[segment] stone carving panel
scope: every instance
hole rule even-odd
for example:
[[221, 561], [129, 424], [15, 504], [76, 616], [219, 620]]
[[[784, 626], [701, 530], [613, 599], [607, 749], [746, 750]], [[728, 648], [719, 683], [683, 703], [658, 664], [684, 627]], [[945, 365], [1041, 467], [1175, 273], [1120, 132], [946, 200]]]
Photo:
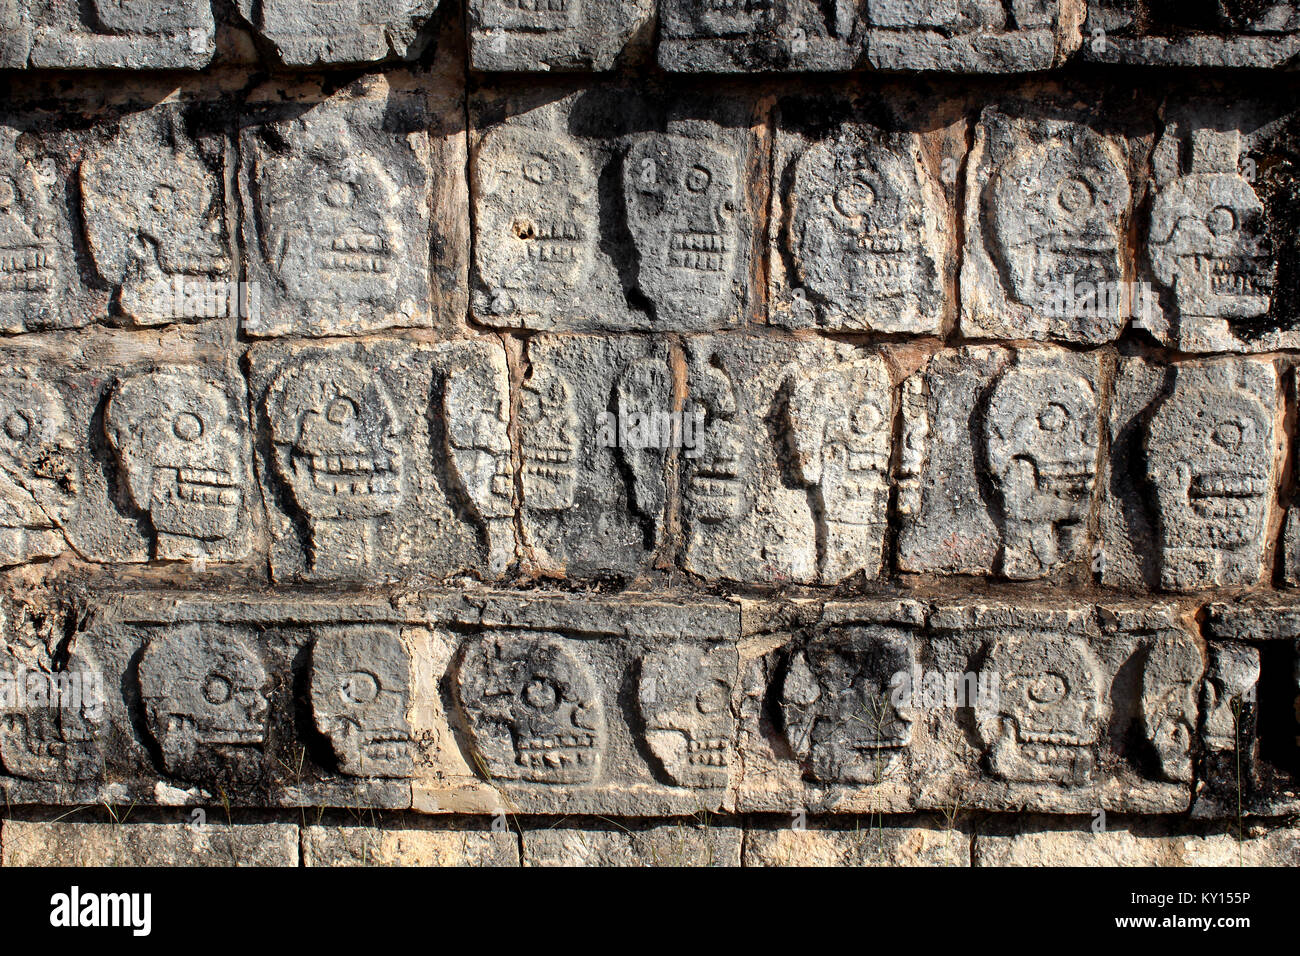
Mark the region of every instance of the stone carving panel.
[[736, 715], [733, 705], [740, 660], [734, 647], [679, 643], [647, 653], [641, 660], [637, 700], [648, 746], [673, 782], [682, 787], [713, 788], [726, 787], [735, 758]]
[[1300, 10], [1290, 1], [1253, 3], [1230, 2], [1207, 5], [1162, 4], [1154, 0], [1088, 0], [1081, 57], [1092, 62], [1171, 66], [1227, 67], [1283, 67], [1300, 51]]
[[958, 72], [993, 73], [1043, 70], [1060, 64], [1078, 49], [1081, 37], [1070, 0], [976, 0], [967, 4], [948, 0], [867, 0], [866, 9], [868, 59], [873, 68], [889, 70], [942, 70]]
[[59, 297], [67, 284], [66, 246], [57, 239], [58, 220], [49, 198], [53, 181], [17, 150], [17, 131], [0, 125], [0, 331], [19, 332], [70, 324], [58, 315]]
[[1156, 754], [1162, 774], [1169, 780], [1188, 782], [1193, 781], [1192, 749], [1198, 730], [1200, 687], [1205, 668], [1205, 661], [1200, 646], [1183, 634], [1159, 640], [1150, 647], [1143, 671], [1141, 704], [1144, 731]]
[[313, 66], [327, 64], [368, 63], [392, 59], [413, 60], [418, 58], [429, 42], [429, 22], [439, 5], [439, 0], [416, 0], [398, 5], [386, 4], [373, 0], [269, 0], [256, 4], [250, 0], [237, 0], [238, 12], [271, 45], [282, 62], [291, 66]]
[[[10, 62], [0, 64], [13, 67], [56, 68], [201, 69], [211, 60], [215, 51], [215, 23], [210, 0], [140, 0], [92, 0], [79, 6], [45, 0], [17, 0], [18, 11], [26, 13], [23, 39], [10, 47]], [[20, 55], [24, 47], [29, 55]]]
[[862, 57], [862, 35], [858, 0], [835, 0], [831, 3], [819, 3], [814, 0], [660, 0], [659, 65], [670, 71], [723, 73], [736, 72], [839, 70], [852, 69]]
[[634, 35], [647, 27], [654, 13], [654, 0], [471, 0], [468, 6], [471, 65], [476, 69], [527, 72], [554, 70], [609, 70], [615, 66]]
[[63, 531], [80, 488], [77, 476], [77, 449], [68, 412], [58, 391], [49, 384], [11, 367], [0, 378], [0, 507], [0, 563], [7, 566], [60, 554], [68, 547]]

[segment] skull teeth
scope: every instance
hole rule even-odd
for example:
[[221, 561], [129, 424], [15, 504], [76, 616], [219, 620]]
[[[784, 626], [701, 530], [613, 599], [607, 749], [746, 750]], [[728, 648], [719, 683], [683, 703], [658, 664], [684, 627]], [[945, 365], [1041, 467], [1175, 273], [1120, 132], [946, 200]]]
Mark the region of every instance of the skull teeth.
[[1190, 489], [1190, 496], [1197, 499], [1227, 499], [1238, 498], [1242, 499], [1257, 498], [1264, 493], [1264, 482], [1256, 476], [1220, 472], [1197, 475], [1193, 480]]
[[0, 292], [46, 292], [52, 288], [53, 272], [52, 256], [46, 251], [38, 247], [0, 249]]
[[348, 233], [333, 238], [329, 250], [321, 252], [320, 265], [325, 271], [364, 273], [386, 273], [389, 269], [389, 252], [382, 236], [364, 233]]
[[239, 504], [240, 494], [237, 481], [228, 473], [219, 470], [190, 468], [180, 468], [177, 473], [176, 493], [177, 499], [204, 504], [232, 507]]
[[573, 453], [571, 448], [559, 446], [529, 446], [525, 451], [531, 462], [556, 463], [566, 463], [571, 461]]
[[1271, 294], [1274, 286], [1274, 279], [1267, 260], [1244, 258], [1222, 258], [1211, 260], [1211, 292], [1220, 295], [1236, 295], [1267, 296]]
[[728, 763], [730, 743], [727, 738], [691, 738], [687, 740], [688, 761], [690, 765], [701, 766], [726, 767]]
[[312, 469], [314, 472], [333, 475], [361, 476], [373, 474], [393, 473], [391, 458], [372, 458], [348, 455], [337, 456], [313, 456], [311, 460]]
[[505, 0], [505, 4], [508, 8], [527, 13], [567, 13], [569, 0]]
[[724, 272], [726, 261], [726, 247], [725, 238], [721, 233], [691, 232], [678, 231], [672, 235], [669, 251], [669, 262], [673, 267], [705, 272]]
[[520, 738], [517, 747], [518, 761], [523, 766], [536, 769], [558, 769], [575, 766], [594, 764], [596, 758], [595, 747], [595, 736], [588, 734], [571, 735], [552, 735]]

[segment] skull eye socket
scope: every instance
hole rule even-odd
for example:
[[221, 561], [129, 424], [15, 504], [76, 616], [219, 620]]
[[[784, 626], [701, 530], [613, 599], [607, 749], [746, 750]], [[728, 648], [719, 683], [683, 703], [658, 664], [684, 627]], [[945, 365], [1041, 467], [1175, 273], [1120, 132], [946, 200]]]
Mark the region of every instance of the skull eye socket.
[[164, 213], [176, 206], [176, 196], [174, 188], [165, 184], [156, 184], [150, 195], [152, 208], [157, 212]]
[[354, 704], [366, 704], [376, 699], [380, 691], [380, 684], [378, 679], [374, 674], [364, 671], [355, 671], [346, 675], [340, 682], [340, 694], [345, 703]]
[[1059, 403], [1049, 403], [1045, 409], [1041, 412], [1038, 418], [1039, 425], [1042, 430], [1049, 433], [1057, 433], [1064, 429], [1070, 418], [1069, 410]]
[[13, 410], [5, 419], [3, 425], [5, 432], [9, 438], [15, 441], [23, 441], [28, 437], [31, 431], [31, 420], [21, 412]]
[[334, 425], [341, 425], [357, 417], [357, 408], [354, 402], [346, 397], [338, 397], [331, 402], [326, 411], [326, 419]]
[[877, 197], [875, 189], [868, 183], [859, 178], [835, 191], [833, 202], [836, 208], [842, 215], [852, 218], [864, 215], [875, 202]]
[[1227, 450], [1233, 450], [1240, 446], [1245, 436], [1247, 424], [1241, 421], [1227, 421], [1219, 424], [1211, 434], [1212, 441], [1217, 445]]
[[0, 177], [0, 208], [8, 209], [15, 201], [17, 197], [17, 189], [15, 181], [8, 177]]
[[1091, 186], [1084, 180], [1077, 178], [1063, 180], [1057, 192], [1057, 203], [1063, 210], [1069, 213], [1079, 213], [1093, 204], [1093, 191]]
[[696, 165], [687, 172], [685, 179], [686, 188], [691, 192], [698, 193], [705, 191], [711, 185], [712, 175], [706, 167]]
[[885, 418], [879, 406], [869, 402], [864, 402], [855, 407], [852, 411], [850, 420], [854, 431], [859, 434], [866, 434], [876, 430]]
[[1212, 210], [1206, 220], [1208, 229], [1216, 236], [1222, 236], [1237, 230], [1237, 216], [1234, 210], [1226, 206], [1221, 205]]
[[553, 163], [539, 155], [534, 155], [525, 160], [522, 170], [524, 178], [538, 185], [548, 185], [557, 178], [558, 171]]
[[326, 188], [324, 197], [327, 204], [335, 208], [346, 208], [352, 206], [356, 199], [356, 191], [354, 186], [341, 180], [336, 179], [330, 181]]
[[183, 412], [176, 417], [173, 424], [173, 432], [175, 436], [183, 441], [190, 442], [194, 441], [202, 435], [204, 430], [202, 421], [198, 416], [188, 412]]
[[222, 705], [230, 701], [233, 696], [233, 684], [229, 679], [219, 673], [213, 672], [208, 675], [202, 686], [202, 695], [207, 702], [213, 705]]
[[1058, 703], [1066, 697], [1068, 687], [1065, 680], [1061, 675], [1053, 673], [1032, 676], [1026, 683], [1026, 693], [1030, 700], [1036, 704], [1045, 706]]
[[710, 715], [722, 711], [729, 701], [730, 691], [728, 686], [722, 682], [715, 680], [697, 694], [696, 699], [696, 707], [701, 714]]
[[529, 707], [543, 713], [550, 713], [557, 709], [562, 695], [554, 683], [543, 677], [538, 676], [533, 678], [524, 688], [521, 696], [524, 703]]

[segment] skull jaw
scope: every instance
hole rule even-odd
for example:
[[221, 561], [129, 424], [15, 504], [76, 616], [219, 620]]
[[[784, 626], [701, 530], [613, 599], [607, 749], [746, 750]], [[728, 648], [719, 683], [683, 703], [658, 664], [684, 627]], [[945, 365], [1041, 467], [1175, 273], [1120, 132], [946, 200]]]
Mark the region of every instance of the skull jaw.
[[654, 725], [646, 727], [646, 740], [668, 776], [680, 787], [712, 789], [726, 787], [732, 756], [729, 737], [704, 733], [688, 728]]
[[1014, 782], [1053, 782], [1079, 786], [1091, 781], [1096, 765], [1093, 743], [1081, 732], [1072, 733], [1056, 730], [1033, 732], [1022, 730], [1017, 718], [1003, 718], [1001, 735], [995, 742], [990, 755], [990, 767], [999, 778]]

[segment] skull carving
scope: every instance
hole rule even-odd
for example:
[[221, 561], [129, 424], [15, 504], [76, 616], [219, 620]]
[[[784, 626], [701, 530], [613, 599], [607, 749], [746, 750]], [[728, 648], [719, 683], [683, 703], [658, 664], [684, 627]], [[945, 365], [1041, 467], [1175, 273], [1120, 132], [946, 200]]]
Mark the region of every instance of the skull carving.
[[1274, 394], [1276, 373], [1270, 363], [1221, 362], [1175, 367], [1173, 388], [1151, 418], [1145, 438], [1147, 476], [1155, 491], [1161, 544], [1161, 587], [1175, 590], [1251, 583], [1259, 577], [1265, 541], [1264, 530], [1274, 465], [1274, 414], [1263, 398]]
[[193, 374], [177, 370], [153, 372], [129, 377], [118, 384], [109, 399], [104, 418], [108, 438], [116, 454], [128, 490], [137, 507], [148, 513], [156, 534], [154, 557], [164, 560], [180, 560], [210, 555], [218, 557], [234, 556], [232, 544], [243, 510], [245, 469], [241, 456], [242, 437], [226, 390]]
[[22, 695], [12, 709], [0, 710], [0, 766], [7, 775], [32, 780], [43, 780], [73, 783], [102, 779], [104, 762], [99, 743], [104, 706], [102, 674], [83, 653], [74, 650], [63, 669], [51, 671], [23, 660], [12, 652], [0, 653], [0, 667], [12, 678], [15, 695]]
[[82, 207], [89, 245], [99, 274], [108, 282], [122, 287], [121, 305], [124, 312], [143, 322], [160, 322], [186, 317], [185, 296], [173, 293], [172, 284], [177, 277], [205, 278], [228, 275], [230, 264], [220, 206], [221, 183], [181, 135], [157, 123], [139, 122], [125, 126], [111, 144], [80, 165]]
[[449, 458], [480, 518], [487, 525], [492, 542], [493, 566], [504, 569], [512, 533], [514, 489], [514, 477], [508, 432], [509, 412], [509, 389], [504, 359], [494, 355], [496, 362], [478, 362], [457, 367], [448, 374], [443, 399], [443, 408]]
[[844, 133], [834, 140], [813, 145], [797, 161], [794, 173], [790, 243], [798, 278], [810, 293], [840, 307], [858, 312], [874, 309], [931, 313], [938, 301], [926, 291], [936, 277], [935, 266], [922, 248], [924, 229], [921, 191], [910, 153], [869, 143], [858, 134]]
[[60, 255], [53, 238], [54, 216], [43, 187], [34, 170], [18, 153], [9, 135], [0, 136], [0, 326], [11, 331], [22, 331], [50, 316], [61, 273]]
[[241, 635], [222, 625], [188, 625], [164, 631], [147, 644], [139, 663], [140, 691], [148, 727], [161, 752], [166, 771], [182, 779], [200, 781], [216, 778], [251, 779], [260, 775], [269, 706], [270, 677], [255, 652]]
[[1099, 438], [1099, 405], [1095, 387], [1084, 377], [1068, 370], [1030, 360], [1003, 373], [990, 395], [985, 420], [985, 445], [990, 476], [999, 492], [1003, 521], [1002, 574], [1011, 579], [1031, 579], [1047, 574], [1077, 556], [1086, 527], [1091, 497], [1094, 488]]
[[1117, 283], [1122, 277], [1120, 239], [1129, 200], [1129, 182], [1118, 150], [1093, 132], [1077, 128], [1067, 137], [1026, 145], [1011, 156], [991, 178], [985, 208], [991, 211], [995, 250], [1000, 254], [1013, 299], [1048, 314], [1059, 311], [1060, 289], [1083, 283]]
[[411, 749], [412, 738], [408, 712], [410, 704], [410, 666], [408, 654], [394, 628], [378, 626], [323, 628], [313, 645], [310, 683], [312, 707], [316, 728], [330, 740], [341, 772], [359, 777], [409, 778], [413, 772]]
[[13, 374], [0, 378], [0, 564], [15, 564], [37, 557], [53, 556], [64, 551], [65, 541], [61, 529], [74, 504], [80, 486], [75, 457], [76, 449], [62, 400], [52, 386]]
[[754, 36], [773, 29], [781, 18], [786, 0], [675, 0], [670, 6], [683, 8], [680, 13], [675, 10], [669, 15], [676, 19], [685, 20], [691, 27], [680, 32], [684, 35], [724, 38]]
[[685, 318], [700, 322], [713, 320], [727, 308], [732, 299], [732, 282], [741, 238], [736, 223], [739, 175], [736, 155], [703, 140], [676, 135], [648, 135], [632, 146], [625, 159], [623, 175], [627, 220], [639, 255], [638, 286], [654, 305], [659, 319]]
[[686, 512], [691, 520], [707, 524], [720, 524], [739, 517], [745, 506], [745, 485], [748, 473], [747, 448], [742, 427], [734, 420], [739, 411], [733, 384], [716, 359], [700, 367], [692, 381], [692, 398], [705, 412], [704, 426], [695, 457], [687, 459]]
[[[131, 34], [150, 36], [182, 34], [185, 30], [204, 27], [205, 18], [199, 4], [192, 2], [164, 3], [135, 0], [91, 0], [95, 21], [103, 32], [116, 35]], [[211, 28], [210, 19], [206, 25]]]
[[736, 649], [679, 643], [649, 652], [641, 659], [638, 702], [648, 744], [668, 775], [678, 786], [712, 788], [726, 786], [735, 745], [736, 718], [731, 701], [740, 662]]
[[881, 358], [869, 358], [833, 365], [795, 383], [790, 403], [795, 464], [802, 480], [818, 489], [827, 538], [821, 571], [825, 581], [833, 582], [864, 568], [872, 577], [881, 569], [888, 500], [888, 472], [892, 432], [891, 396], [889, 374]]
[[1192, 778], [1191, 744], [1197, 731], [1199, 690], [1205, 664], [1200, 647], [1184, 635], [1162, 637], [1153, 644], [1148, 653], [1143, 672], [1141, 704], [1144, 731], [1155, 751], [1163, 777], [1172, 781], [1190, 782]]
[[781, 705], [786, 737], [793, 751], [803, 760], [811, 780], [833, 783], [878, 783], [895, 764], [902, 750], [911, 745], [913, 720], [910, 709], [896, 705], [891, 693], [891, 683], [900, 672], [911, 675], [916, 665], [911, 637], [895, 628], [874, 625], [839, 628], [818, 635], [793, 657], [783, 683]]
[[1253, 743], [1254, 707], [1261, 670], [1259, 649], [1255, 647], [1223, 644], [1211, 646], [1211, 664], [1202, 689], [1203, 712], [1203, 737], [1206, 748], [1212, 751], [1229, 752], [1241, 749], [1245, 757]]
[[480, 187], [478, 240], [476, 247], [480, 277], [491, 290], [512, 290], [511, 297], [526, 300], [530, 293], [575, 293], [592, 265], [596, 237], [591, 225], [597, 220], [593, 178], [585, 159], [556, 133], [500, 128], [487, 135], [479, 150], [475, 170]]
[[1153, 199], [1148, 251], [1155, 278], [1173, 290], [1180, 316], [1236, 319], [1260, 316], [1269, 311], [1277, 271], [1262, 204], [1250, 184], [1238, 172], [1241, 151], [1239, 134], [1200, 130], [1193, 132], [1190, 171], [1171, 182]]
[[1090, 780], [1095, 766], [1094, 747], [1103, 715], [1101, 673], [1097, 661], [1085, 642], [1067, 635], [1024, 631], [1006, 634], [995, 643], [985, 668], [1000, 677], [1000, 693], [996, 709], [977, 711], [977, 729], [988, 754], [992, 771], [1004, 780], [1028, 782], [1049, 781], [1078, 785]]
[[588, 784], [596, 779], [605, 745], [605, 712], [588, 669], [560, 642], [523, 635], [498, 637], [468, 644], [462, 656], [458, 683], [459, 698], [481, 763], [480, 770], [490, 779], [522, 780], [539, 783]]
[[553, 368], [534, 366], [532, 374], [523, 385], [520, 412], [520, 435], [523, 457], [522, 475], [524, 507], [531, 511], [564, 511], [573, 506], [576, 492], [576, 457], [578, 449], [578, 424], [571, 385]]
[[264, 252], [290, 298], [320, 307], [363, 303], [393, 309], [397, 296], [397, 269], [405, 254], [405, 244], [395, 224], [401, 200], [397, 183], [376, 157], [366, 154], [343, 121], [316, 120], [307, 126], [299, 122], [288, 136], [296, 138], [291, 151], [259, 160], [257, 174], [263, 200]]
[[566, 30], [579, 22], [582, 14], [582, 0], [481, 0], [481, 18], [483, 27], [501, 29], [511, 32], [542, 33]]

